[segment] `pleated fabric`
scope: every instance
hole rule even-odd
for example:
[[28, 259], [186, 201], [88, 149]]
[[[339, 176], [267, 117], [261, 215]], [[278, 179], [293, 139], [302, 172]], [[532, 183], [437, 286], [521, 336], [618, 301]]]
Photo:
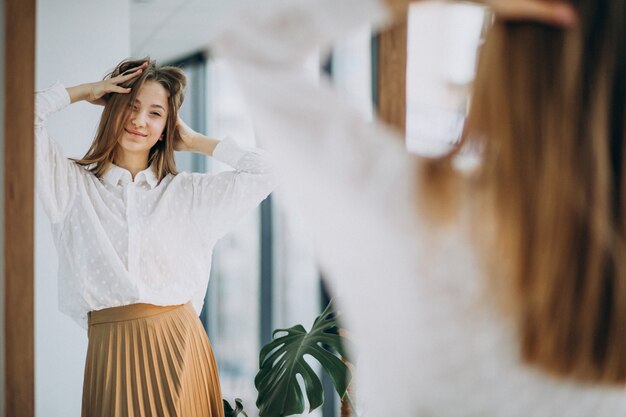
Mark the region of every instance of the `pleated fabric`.
[[180, 306], [156, 306], [148, 304], [136, 304], [89, 312], [88, 347], [85, 369], [82, 404], [82, 417], [224, 417], [221, 391], [216, 364], [208, 338], [192, 305], [188, 303]]

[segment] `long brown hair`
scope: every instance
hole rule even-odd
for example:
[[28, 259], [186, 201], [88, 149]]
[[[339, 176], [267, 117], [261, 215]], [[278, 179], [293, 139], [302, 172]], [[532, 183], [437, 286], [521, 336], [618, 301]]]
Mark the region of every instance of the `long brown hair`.
[[[614, 0], [576, 0], [572, 3], [578, 8], [579, 22], [577, 29], [565, 30], [534, 23], [496, 22], [489, 32], [480, 54], [472, 104], [464, 136], [458, 148], [445, 157], [425, 164], [424, 182], [434, 180], [428, 188], [444, 183], [447, 190], [460, 191], [449, 184], [464, 184], [488, 211], [482, 222], [492, 222], [487, 246], [480, 245], [492, 267], [493, 278], [506, 282], [507, 295], [519, 324], [521, 354], [525, 361], [555, 374], [590, 381], [623, 384], [626, 380], [626, 162], [623, 150], [626, 118], [626, 2]], [[482, 164], [472, 181], [464, 181], [451, 167], [451, 161], [461, 147], [481, 149]], [[449, 206], [454, 203], [445, 192], [428, 201]]]
[[115, 158], [118, 147], [118, 139], [130, 114], [129, 109], [142, 85], [147, 81], [155, 81], [162, 85], [168, 93], [168, 112], [164, 134], [164, 140], [160, 140], [150, 149], [148, 163], [153, 165], [157, 177], [159, 181], [168, 174], [177, 174], [174, 156], [174, 140], [176, 133], [176, 123], [179, 109], [183, 102], [186, 83], [186, 78], [183, 71], [177, 67], [167, 66], [158, 67], [155, 62], [146, 57], [145, 59], [127, 59], [118, 64], [113, 71], [106, 75], [105, 79], [115, 77], [139, 66], [145, 62], [150, 62], [143, 70], [141, 75], [121, 84], [122, 87], [131, 87], [132, 91], [127, 94], [121, 94], [111, 93], [105, 96], [106, 103], [103, 110], [95, 138], [90, 148], [82, 159], [74, 160], [79, 164], [89, 167], [90, 171], [99, 177], [106, 171]]

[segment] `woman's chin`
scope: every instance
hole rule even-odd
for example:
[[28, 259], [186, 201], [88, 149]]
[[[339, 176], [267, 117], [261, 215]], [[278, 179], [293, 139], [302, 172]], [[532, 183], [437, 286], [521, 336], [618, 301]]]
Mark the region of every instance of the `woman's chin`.
[[148, 152], [150, 148], [144, 143], [138, 143], [137, 141], [122, 139], [119, 143], [121, 150], [125, 152], [134, 153], [143, 153]]

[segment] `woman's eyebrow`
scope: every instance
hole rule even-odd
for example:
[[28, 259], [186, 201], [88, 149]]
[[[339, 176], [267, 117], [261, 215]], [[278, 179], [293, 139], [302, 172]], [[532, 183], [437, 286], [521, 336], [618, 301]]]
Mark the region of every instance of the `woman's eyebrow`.
[[[165, 110], [166, 109], [162, 106], [158, 104], [153, 104], [149, 107], [157, 107], [163, 110], [164, 112]], [[141, 104], [141, 101], [140, 100], [136, 98], [135, 101], [136, 103]]]
[[156, 107], [162, 109], [164, 112], [165, 110], [166, 109], [162, 106], [158, 104], [152, 104], [151, 107]]

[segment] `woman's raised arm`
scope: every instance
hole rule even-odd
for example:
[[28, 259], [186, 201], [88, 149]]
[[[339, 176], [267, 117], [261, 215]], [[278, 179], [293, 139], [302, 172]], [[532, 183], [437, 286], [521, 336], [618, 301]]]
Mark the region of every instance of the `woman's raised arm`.
[[219, 140], [205, 136], [195, 131], [184, 122], [179, 115], [177, 122], [177, 132], [174, 143], [174, 149], [177, 151], [182, 151], [200, 153], [209, 156], [213, 156], [214, 150], [220, 142]]
[[140, 66], [129, 70], [125, 73], [118, 76], [91, 83], [82, 84], [72, 87], [67, 88], [71, 103], [84, 100], [93, 104], [102, 105], [106, 104], [105, 96], [110, 93], [117, 93], [126, 94], [131, 92], [131, 87], [126, 88], [119, 85], [127, 81], [140, 75], [145, 67], [147, 66], [148, 62], [146, 62]]
[[36, 92], [35, 97], [35, 133], [36, 155], [35, 165], [36, 179], [36, 190], [46, 212], [52, 223], [58, 223], [64, 218], [74, 198], [76, 187], [77, 176], [79, 172], [76, 166], [64, 156], [60, 146], [50, 138], [45, 125], [48, 116], [63, 109], [70, 104], [70, 98], [66, 89], [62, 84], [57, 83], [50, 87]]

